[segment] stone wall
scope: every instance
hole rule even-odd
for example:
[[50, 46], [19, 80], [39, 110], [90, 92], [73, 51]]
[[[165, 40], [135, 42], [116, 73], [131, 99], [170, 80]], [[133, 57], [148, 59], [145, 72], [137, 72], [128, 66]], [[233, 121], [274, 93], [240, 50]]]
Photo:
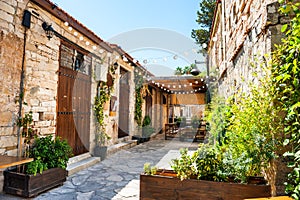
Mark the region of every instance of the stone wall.
[[224, 96], [227, 97], [234, 94], [239, 88], [246, 92], [248, 91], [247, 82], [253, 82], [257, 81], [252, 74], [255, 71], [259, 69], [259, 65], [263, 64], [270, 58], [265, 54], [270, 54], [273, 49], [275, 43], [279, 43], [282, 36], [280, 31], [282, 22], [283, 24], [286, 20], [284, 17], [279, 15], [277, 11], [279, 7], [277, 0], [262, 0], [258, 2], [254, 1], [249, 1], [241, 0], [239, 1], [222, 1], [216, 14], [217, 21], [215, 22], [209, 49], [209, 63], [212, 74], [218, 76], [219, 89], [219, 93]]
[[[93, 63], [96, 59], [101, 59], [103, 63], [102, 67], [107, 67], [117, 59], [99, 44], [82, 33], [55, 16], [28, 0], [0, 0], [0, 67], [2, 74], [0, 81], [1, 96], [0, 101], [0, 154], [7, 153], [5, 154], [16, 155], [16, 150], [18, 142], [18, 129], [16, 122], [19, 116], [19, 105], [18, 101], [23, 95], [22, 108], [22, 115], [31, 111], [33, 112], [34, 127], [40, 135], [54, 135], [56, 131], [56, 120], [58, 77], [60, 47], [61, 41], [60, 37], [54, 36], [49, 40], [46, 36], [45, 32], [42, 27], [43, 21], [51, 24], [55, 31], [70, 42], [75, 44], [89, 53]], [[95, 133], [95, 121], [93, 111], [94, 98], [96, 94], [97, 82], [95, 79], [95, 68], [92, 66], [91, 93], [91, 105], [90, 143], [94, 145]], [[26, 31], [22, 24], [24, 10], [28, 10], [31, 14], [30, 27]], [[24, 91], [21, 95], [20, 87], [23, 57], [24, 59]], [[116, 122], [117, 118], [108, 118], [108, 127], [111, 127]], [[111, 131], [114, 138], [117, 135], [115, 129]], [[118, 92], [117, 87], [115, 83], [115, 91]], [[25, 43], [25, 51], [22, 49]], [[86, 33], [91, 33], [87, 29]], [[90, 144], [90, 149], [94, 146]]]
[[14, 1], [7, 1], [1, 0], [0, 3], [0, 66], [1, 75], [0, 82], [0, 151], [1, 154], [5, 153], [9, 155], [16, 154], [17, 141], [17, 129], [16, 124], [18, 117], [19, 106], [18, 102], [20, 98], [20, 82], [22, 67], [22, 59], [25, 54], [23, 50], [24, 42], [24, 38], [23, 34], [25, 29], [20, 26], [22, 25], [17, 26], [15, 22], [20, 22], [21, 14], [18, 7], [24, 7], [24, 4]]

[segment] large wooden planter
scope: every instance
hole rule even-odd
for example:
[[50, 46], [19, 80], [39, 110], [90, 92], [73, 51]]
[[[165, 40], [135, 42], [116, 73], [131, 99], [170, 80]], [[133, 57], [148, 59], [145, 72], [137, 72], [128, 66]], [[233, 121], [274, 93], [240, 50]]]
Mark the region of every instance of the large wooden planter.
[[236, 183], [219, 182], [190, 179], [181, 181], [181, 180], [175, 177], [168, 176], [154, 175], [148, 175], [140, 174], [140, 199], [143, 200], [176, 200], [193, 200], [197, 199], [214, 200], [241, 200], [246, 198], [267, 197], [271, 196], [271, 187], [268, 185], [240, 184]]
[[4, 171], [4, 184], [3, 191], [10, 194], [17, 195], [24, 197], [31, 197], [36, 196], [41, 193], [57, 186], [62, 185], [66, 180], [67, 174], [66, 170], [65, 170], [61, 168], [53, 168], [45, 171], [44, 170], [42, 174], [39, 174], [35, 175], [37, 176], [20, 173], [18, 173], [14, 171]]

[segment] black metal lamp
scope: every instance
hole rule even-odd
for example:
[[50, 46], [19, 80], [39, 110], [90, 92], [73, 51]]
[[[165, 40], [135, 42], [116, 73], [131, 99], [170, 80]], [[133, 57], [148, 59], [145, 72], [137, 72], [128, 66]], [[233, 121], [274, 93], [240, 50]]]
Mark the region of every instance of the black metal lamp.
[[53, 36], [54, 34], [54, 30], [51, 24], [49, 25], [48, 23], [44, 22], [42, 24], [42, 28], [45, 30], [47, 38], [50, 40]]
[[194, 76], [196, 76], [200, 74], [200, 70], [199, 72], [198, 68], [194, 68], [191, 70], [191, 74]]

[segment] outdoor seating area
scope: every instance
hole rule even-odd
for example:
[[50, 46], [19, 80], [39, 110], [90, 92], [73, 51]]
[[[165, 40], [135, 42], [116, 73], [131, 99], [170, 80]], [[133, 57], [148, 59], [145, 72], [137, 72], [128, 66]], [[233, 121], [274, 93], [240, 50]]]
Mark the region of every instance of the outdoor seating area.
[[205, 138], [207, 133], [206, 122], [202, 121], [197, 127], [191, 125], [187, 125], [182, 127], [177, 127], [179, 126], [175, 123], [169, 123], [165, 124], [165, 140], [177, 138], [181, 141], [203, 142]]

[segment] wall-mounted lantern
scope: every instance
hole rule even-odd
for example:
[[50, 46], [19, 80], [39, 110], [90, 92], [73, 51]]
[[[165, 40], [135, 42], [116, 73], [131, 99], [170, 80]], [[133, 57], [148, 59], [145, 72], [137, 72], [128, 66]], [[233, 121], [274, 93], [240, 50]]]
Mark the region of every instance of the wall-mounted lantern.
[[50, 25], [46, 22], [43, 22], [42, 24], [42, 28], [45, 30], [47, 38], [50, 40], [52, 38], [54, 34], [54, 30], [51, 24]]

